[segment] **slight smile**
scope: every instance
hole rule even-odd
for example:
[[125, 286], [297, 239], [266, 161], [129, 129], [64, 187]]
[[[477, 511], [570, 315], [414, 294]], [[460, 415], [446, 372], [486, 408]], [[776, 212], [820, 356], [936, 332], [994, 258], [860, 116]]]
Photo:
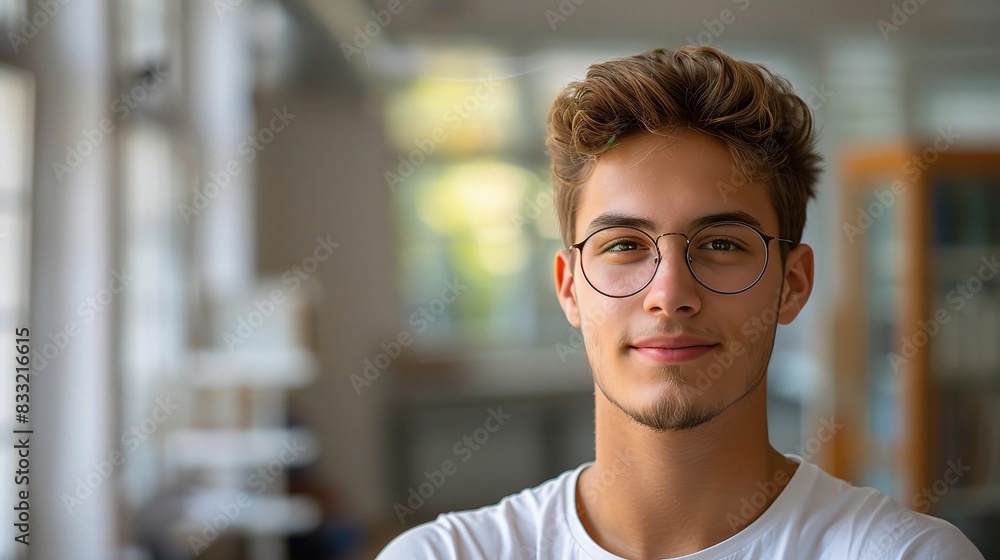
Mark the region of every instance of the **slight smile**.
[[711, 351], [718, 343], [693, 337], [684, 336], [658, 337], [640, 340], [629, 347], [648, 359], [662, 363], [680, 363], [689, 361], [699, 358]]

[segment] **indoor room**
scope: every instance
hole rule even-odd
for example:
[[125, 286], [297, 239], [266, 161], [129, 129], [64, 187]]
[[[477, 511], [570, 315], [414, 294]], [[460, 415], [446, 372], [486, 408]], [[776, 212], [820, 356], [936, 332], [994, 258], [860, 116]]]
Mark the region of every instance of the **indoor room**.
[[[625, 442], [600, 419], [615, 387], [594, 387], [618, 357], [608, 347], [625, 318], [653, 318], [651, 296], [679, 283], [730, 314], [733, 332], [762, 349], [767, 383], [758, 387], [762, 442], [855, 486], [873, 488], [905, 509], [953, 524], [987, 559], [1000, 558], [1000, 130], [1000, 4], [983, 0], [615, 2], [608, 0], [0, 0], [0, 321], [3, 325], [0, 425], [12, 435], [1, 449], [0, 558], [157, 560], [372, 559], [402, 534], [448, 513], [482, 508], [604, 457], [607, 475]], [[764, 247], [748, 281], [728, 290], [693, 253], [703, 232], [648, 228], [650, 267], [633, 287], [597, 272], [607, 254], [559, 220], [591, 208], [553, 187], [552, 105], [596, 65], [661, 48], [673, 51], [687, 46], [758, 64], [782, 78], [811, 117], [818, 174], [795, 239], [785, 239], [786, 208], [773, 211], [782, 231], [767, 233], [769, 221], [740, 229]], [[619, 131], [565, 160], [593, 170], [636, 147], [641, 119], [622, 101]], [[691, 390], [720, 394], [745, 356], [714, 349], [682, 375]], [[696, 195], [717, 201], [772, 200], [736, 160]], [[774, 306], [736, 320], [758, 281], [794, 290], [795, 270], [809, 269], [800, 312]], [[739, 528], [765, 516], [755, 493], [733, 508]], [[662, 196], [641, 207], [664, 216], [691, 198]], [[750, 147], [781, 161], [789, 152], [760, 140]], [[557, 291], [560, 263], [583, 269]], [[662, 165], [668, 175], [695, 164], [679, 156]], [[653, 435], [688, 437], [713, 423], [701, 425]], [[566, 112], [567, 127], [590, 125], [589, 116]], [[610, 208], [628, 204], [637, 191], [605, 199]], [[522, 558], [498, 547], [483, 558]], [[522, 557], [572, 557], [538, 549]], [[679, 99], [705, 94], [705, 88], [686, 87]], [[774, 181], [802, 180], [796, 173], [776, 172]], [[778, 500], [778, 489], [759, 496], [764, 505]], [[736, 79], [715, 93], [748, 87]], [[776, 142], [792, 141], [774, 124]]]

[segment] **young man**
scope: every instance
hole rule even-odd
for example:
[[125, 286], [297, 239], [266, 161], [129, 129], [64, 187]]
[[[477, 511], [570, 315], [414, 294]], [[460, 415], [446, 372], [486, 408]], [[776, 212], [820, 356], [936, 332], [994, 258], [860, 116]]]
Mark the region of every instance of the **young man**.
[[982, 559], [978, 551], [955, 527], [942, 520], [909, 511], [874, 489], [853, 487], [795, 455], [782, 455], [769, 444], [766, 419], [766, 375], [777, 323], [790, 324], [808, 300], [813, 284], [814, 251], [800, 241], [821, 160], [815, 150], [811, 112], [786, 81], [758, 65], [737, 61], [712, 48], [661, 49], [591, 67], [585, 79], [563, 88], [550, 113], [547, 145], [552, 156], [555, 199], [566, 247], [555, 258], [555, 287], [568, 321], [582, 331], [595, 383], [596, 460], [490, 506], [473, 511], [445, 514], [398, 537], [379, 556], [384, 559], [630, 558], [741, 559]]

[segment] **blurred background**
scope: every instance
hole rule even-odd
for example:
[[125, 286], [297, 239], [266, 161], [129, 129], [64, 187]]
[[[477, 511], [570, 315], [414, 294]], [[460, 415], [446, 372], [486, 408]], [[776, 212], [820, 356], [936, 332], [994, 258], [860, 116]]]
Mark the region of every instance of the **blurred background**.
[[[552, 257], [560, 245], [543, 145], [545, 116], [557, 90], [593, 63], [662, 46], [711, 45], [784, 74], [815, 112], [826, 169], [804, 233], [818, 255], [814, 296], [792, 327], [779, 327], [768, 386], [771, 441], [856, 484], [878, 487], [908, 507], [953, 521], [992, 559], [1000, 551], [1000, 222], [1000, 4], [983, 0], [620, 2], [597, 0], [482, 2], [467, 0], [0, 0], [0, 321], [3, 327], [0, 425], [12, 434], [1, 450], [0, 557], [128, 559], [372, 558], [394, 535], [441, 512], [487, 505], [593, 458], [593, 386], [579, 334], [566, 323], [552, 289]], [[15, 368], [30, 355], [30, 379]], [[29, 436], [29, 458], [14, 445]], [[13, 540], [28, 531], [29, 548]]]

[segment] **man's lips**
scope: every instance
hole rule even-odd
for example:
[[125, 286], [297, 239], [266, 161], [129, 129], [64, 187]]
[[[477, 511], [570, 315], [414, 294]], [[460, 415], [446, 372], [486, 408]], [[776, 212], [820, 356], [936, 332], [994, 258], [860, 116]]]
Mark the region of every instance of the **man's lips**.
[[719, 344], [711, 341], [688, 336], [673, 336], [671, 337], [656, 337], [644, 339], [635, 342], [629, 347], [643, 356], [654, 361], [664, 363], [680, 363], [696, 359], [706, 354]]

